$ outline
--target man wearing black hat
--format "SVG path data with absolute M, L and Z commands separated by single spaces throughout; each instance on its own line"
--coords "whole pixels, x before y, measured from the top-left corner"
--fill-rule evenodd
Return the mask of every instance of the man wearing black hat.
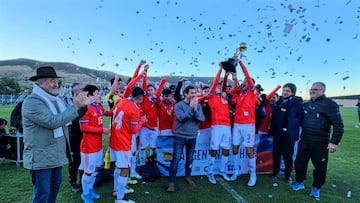
M 62 178 L 62 166 L 68 163 L 66 148 L 69 142 L 67 124 L 76 118 L 83 115 L 86 112 L 81 108 L 93 102 L 95 97 L 87 97 L 85 92 L 80 93 L 74 97 L 72 106 L 67 106 L 63 100 L 58 96 L 59 92 L 59 83 L 57 74 L 52 66 L 43 66 L 36 69 L 36 75 L 28 79 L 34 82 L 33 91 L 24 101 L 22 109 L 24 151 L 23 154 L 23 161 L 24 168 L 29 169 L 33 187 L 33 193 L 32 202 L 56 202 L 56 198 L 59 191 Z

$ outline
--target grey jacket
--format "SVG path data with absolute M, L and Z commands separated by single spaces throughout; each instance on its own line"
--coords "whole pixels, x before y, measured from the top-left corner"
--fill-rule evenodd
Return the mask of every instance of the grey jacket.
M 174 135 L 179 137 L 190 138 L 195 138 L 198 133 L 199 127 L 200 122 L 204 122 L 205 118 L 200 104 L 197 105 L 197 111 L 194 111 L 194 109 L 190 107 L 189 103 L 187 103 L 183 100 L 176 104 L 175 109 L 176 122 L 175 124 Z
M 33 93 L 26 98 L 23 104 L 22 109 L 23 133 L 24 150 L 23 155 L 23 164 L 24 168 L 32 170 L 46 169 L 58 167 L 62 166 L 68 163 L 66 152 L 66 146 L 68 142 L 68 130 L 65 124 L 72 121 L 79 116 L 78 111 L 72 106 L 68 106 L 64 112 L 54 115 L 45 101 L 36 94 Z M 60 127 L 63 128 L 64 135 L 58 138 L 54 138 L 53 130 Z

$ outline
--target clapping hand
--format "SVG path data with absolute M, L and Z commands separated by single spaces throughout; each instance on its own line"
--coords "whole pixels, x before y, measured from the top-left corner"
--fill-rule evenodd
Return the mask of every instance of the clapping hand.
M 89 96 L 89 97 L 87 96 L 88 92 L 86 91 L 82 91 L 84 92 L 81 92 L 75 96 L 74 95 L 73 102 L 74 106 L 78 109 L 81 107 L 84 107 L 90 104 L 95 102 L 96 100 L 96 96 Z
M 197 97 L 193 97 L 190 101 L 190 106 L 195 110 L 193 111 L 197 111 L 198 98 Z

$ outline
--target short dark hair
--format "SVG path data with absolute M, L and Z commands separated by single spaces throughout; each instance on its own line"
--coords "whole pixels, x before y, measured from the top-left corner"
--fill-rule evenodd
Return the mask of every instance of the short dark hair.
M 168 95 L 172 94 L 172 91 L 170 89 L 166 88 L 162 90 L 162 94 L 164 95 Z
M 142 88 L 138 87 L 134 87 L 132 90 L 131 96 L 134 98 L 138 97 L 139 96 L 144 96 L 145 94 L 145 93 Z
M 184 95 L 189 93 L 190 89 L 195 89 L 195 87 L 191 85 L 188 85 L 188 87 L 187 85 L 183 91 L 183 93 Z
M 99 91 L 99 88 L 97 86 L 91 85 L 86 85 L 83 90 L 83 91 L 87 91 L 89 93 L 87 94 L 93 96 L 93 94 L 95 91 Z
M 155 89 L 156 89 L 154 85 L 153 84 L 149 84 L 148 83 L 147 88 L 152 87 Z
M 295 84 L 291 83 L 287 83 L 282 87 L 286 88 L 284 87 L 288 87 L 295 96 L 296 92 L 297 88 Z
M 177 87 L 173 84 L 169 86 L 170 91 L 171 90 L 175 90 L 176 88 Z
M 115 80 L 115 78 L 112 78 L 110 81 L 110 82 L 112 86 Z M 119 81 L 122 81 L 121 77 L 120 79 L 119 77 Z

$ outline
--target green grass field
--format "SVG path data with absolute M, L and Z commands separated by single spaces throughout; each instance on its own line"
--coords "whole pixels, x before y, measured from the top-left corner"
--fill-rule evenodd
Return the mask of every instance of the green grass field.
M 321 191 L 321 202 L 360 202 L 360 178 L 359 159 L 360 128 L 354 127 L 357 122 L 357 114 L 355 108 L 342 108 L 342 114 L 345 125 L 345 134 L 336 154 L 331 154 L 328 166 L 327 180 Z M 197 184 L 197 188 L 191 188 L 185 184 L 184 180 L 180 177 L 178 178 L 176 192 L 172 194 L 166 193 L 167 181 L 167 177 L 162 177 L 161 179 L 151 183 L 146 182 L 142 182 L 132 187 L 136 190 L 134 194 L 129 195 L 129 198 L 141 203 L 146 202 L 152 203 L 159 202 L 197 202 L 201 203 L 236 202 L 230 193 L 221 184 L 212 185 L 208 182 L 206 177 L 198 176 L 193 178 Z M 309 197 L 309 193 L 312 181 L 312 166 L 310 162 L 307 179 L 305 182 L 305 189 L 297 192 L 290 190 L 289 185 L 280 180 L 278 187 L 272 187 L 273 182 L 270 175 L 258 175 L 258 182 L 256 186 L 252 188 L 246 187 L 248 175 L 242 175 L 237 181 L 225 183 L 242 197 L 245 202 L 316 202 L 313 198 Z M 0 203 L 10 203 L 31 202 L 32 188 L 28 170 L 9 161 L 0 161 Z M 80 194 L 71 192 L 68 182 L 68 176 L 67 167 L 63 166 L 63 182 L 58 197 L 58 202 L 63 203 L 81 203 Z M 100 202 L 105 203 L 115 201 L 111 196 L 113 188 L 112 182 L 108 182 L 95 190 L 101 195 L 101 199 L 95 202 Z M 14 106 L 0 106 L 0 117 L 5 117 L 9 122 L 9 116 L 11 111 Z M 352 190 L 352 197 L 347 199 L 346 195 L 348 190 Z M 149 195 L 144 193 L 149 191 Z

